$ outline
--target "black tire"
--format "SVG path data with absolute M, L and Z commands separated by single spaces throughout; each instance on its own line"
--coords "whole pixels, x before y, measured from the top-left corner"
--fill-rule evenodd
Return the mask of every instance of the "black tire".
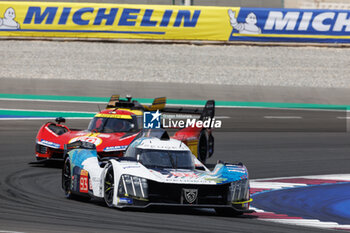
M 66 197 L 70 199 L 71 199 L 77 196 L 73 194 L 71 188 L 72 183 L 71 172 L 70 161 L 69 157 L 67 157 L 64 162 L 63 168 L 62 171 L 62 187 L 64 191 Z
M 199 137 L 198 146 L 198 158 L 204 165 L 208 156 L 208 142 L 206 132 L 205 130 L 202 130 Z
M 108 207 L 113 207 L 113 203 L 114 191 L 115 190 L 114 185 L 114 173 L 112 164 L 109 164 L 105 175 L 104 182 L 104 198 L 105 202 Z
M 208 152 L 209 159 L 214 153 L 214 138 L 212 134 L 210 132 L 208 139 L 208 147 L 209 153 Z
M 231 217 L 233 217 L 243 215 L 243 212 L 238 212 L 233 209 L 229 208 L 215 208 L 216 214 L 220 216 Z

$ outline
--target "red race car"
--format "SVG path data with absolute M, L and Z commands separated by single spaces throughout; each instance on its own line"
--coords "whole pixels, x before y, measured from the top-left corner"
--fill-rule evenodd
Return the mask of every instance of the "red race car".
M 52 122 L 48 122 L 41 127 L 36 138 L 36 159 L 41 163 L 50 160 L 63 160 L 65 145 L 77 141 L 86 141 L 96 145 L 97 152 L 100 157 L 121 157 L 128 146 L 135 138 L 144 135 L 147 129 L 144 129 L 144 113 L 151 111 L 155 111 L 164 115 L 168 114 L 185 116 L 195 116 L 201 120 L 210 120 L 214 118 L 215 110 L 215 100 L 208 100 L 206 104 L 202 110 L 189 108 L 165 108 L 166 101 L 166 97 L 155 98 L 151 106 L 143 105 L 129 96 L 124 99 L 119 98 L 119 95 L 113 95 L 105 109 L 94 116 L 86 130 L 69 129 L 65 124 L 65 119 L 61 117 L 56 118 L 56 123 Z M 191 125 L 191 127 L 181 128 L 177 127 L 173 138 L 180 140 L 188 146 L 196 157 L 203 162 L 214 153 L 214 140 L 210 126 L 206 128 Z

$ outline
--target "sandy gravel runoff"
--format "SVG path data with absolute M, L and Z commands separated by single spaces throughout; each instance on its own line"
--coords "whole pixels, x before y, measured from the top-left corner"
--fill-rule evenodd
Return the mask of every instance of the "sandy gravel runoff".
M 29 79 L 33 78 L 46 79 L 73 79 L 137 81 L 216 84 L 229 85 L 276 86 L 303 87 L 339 87 L 346 88 L 350 87 L 350 48 L 289 47 L 270 47 L 248 46 L 218 46 L 212 45 L 208 46 L 159 44 L 144 44 L 77 42 L 66 42 L 3 40 L 0 43 L 0 78 L 16 78 Z

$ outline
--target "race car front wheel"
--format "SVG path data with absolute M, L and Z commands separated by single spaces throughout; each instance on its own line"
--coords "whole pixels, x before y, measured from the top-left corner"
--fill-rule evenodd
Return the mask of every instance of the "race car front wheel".
M 62 171 L 62 187 L 65 193 L 65 196 L 68 198 L 73 198 L 74 196 L 74 194 L 72 194 L 71 186 L 72 184 L 71 174 L 70 161 L 69 157 L 67 157 L 64 163 L 64 165 Z
M 112 207 L 113 206 L 114 188 L 114 175 L 113 166 L 110 164 L 109 164 L 105 175 L 104 184 L 104 200 L 108 207 Z

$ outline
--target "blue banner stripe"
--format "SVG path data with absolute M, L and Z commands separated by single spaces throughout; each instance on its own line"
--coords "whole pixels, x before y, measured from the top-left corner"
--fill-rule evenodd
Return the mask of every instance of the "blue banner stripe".
M 238 36 L 234 37 L 233 35 L 234 40 L 233 38 L 232 41 L 247 41 L 266 42 L 304 42 L 323 43 L 349 43 L 350 41 L 350 39 L 332 39 L 328 38 L 326 39 L 316 38 L 301 38 L 287 37 L 289 38 L 283 37 L 252 37 Z
M 240 8 L 240 12 L 234 12 L 229 9 L 228 14 L 230 21 L 233 30 L 229 36 L 229 41 L 247 41 L 270 42 L 308 42 L 331 43 L 350 43 L 350 11 L 346 10 L 324 9 L 317 10 L 311 9 L 295 9 L 251 8 Z

